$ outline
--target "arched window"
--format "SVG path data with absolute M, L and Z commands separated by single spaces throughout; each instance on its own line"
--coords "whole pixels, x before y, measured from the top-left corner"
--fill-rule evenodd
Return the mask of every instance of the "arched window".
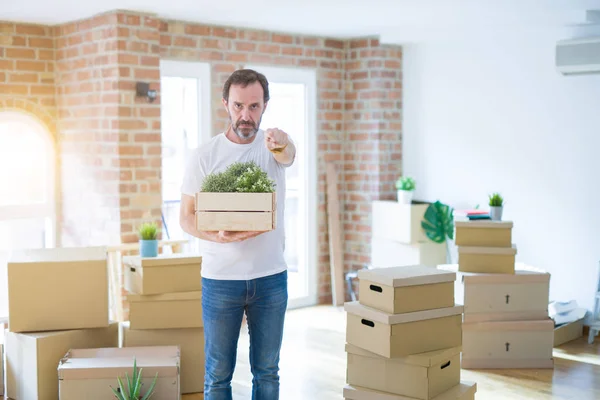
M 0 252 L 16 249 L 54 247 L 56 230 L 55 187 L 55 147 L 53 137 L 46 127 L 35 118 L 25 113 L 9 111 L 0 112 Z

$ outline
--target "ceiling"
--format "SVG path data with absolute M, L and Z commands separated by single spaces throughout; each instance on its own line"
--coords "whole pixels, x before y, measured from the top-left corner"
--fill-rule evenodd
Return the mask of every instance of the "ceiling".
M 163 18 L 278 31 L 344 38 L 368 35 L 379 35 L 383 41 L 397 43 L 437 36 L 442 36 L 459 31 L 475 34 L 492 30 L 513 31 L 517 29 L 554 29 L 580 25 L 588 23 L 588 9 L 600 9 L 600 0 L 336 0 L 112 0 L 90 1 L 56 0 L 0 0 L 0 20 L 7 20 L 47 24 L 58 24 L 88 17 L 104 12 L 119 9 L 156 13 Z

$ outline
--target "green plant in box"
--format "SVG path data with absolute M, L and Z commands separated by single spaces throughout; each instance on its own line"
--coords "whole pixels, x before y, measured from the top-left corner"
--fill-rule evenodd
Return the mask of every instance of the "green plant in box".
M 134 358 L 133 371 L 131 379 L 126 372 L 127 391 L 120 377 L 117 377 L 119 387 L 116 389 L 110 386 L 115 396 L 119 400 L 148 400 L 153 395 L 158 376 L 158 372 L 155 376 L 147 392 L 142 396 L 141 390 L 143 385 L 142 382 L 142 375 L 143 367 L 138 370 L 135 356 Z
M 447 262 L 450 262 L 449 247 L 447 243 L 448 239 L 454 239 L 454 220 L 453 209 L 449 206 L 438 201 L 436 201 L 428 206 L 424 214 L 423 220 L 421 222 L 421 226 L 426 236 L 432 241 L 436 243 L 446 243 L 446 254 Z
M 502 218 L 503 207 L 504 203 L 504 199 L 500 193 L 493 193 L 488 196 L 489 198 L 490 214 L 490 218 L 493 220 L 500 221 Z
M 201 192 L 235 192 L 258 193 L 271 193 L 275 191 L 275 184 L 273 180 L 268 177 L 267 173 L 254 162 L 249 161 L 247 162 L 237 162 L 230 165 L 224 171 L 207 175 L 204 180 L 201 187 Z
M 395 184 L 397 191 L 397 198 L 398 202 L 405 204 L 411 204 L 412 202 L 414 191 L 416 186 L 415 181 L 412 177 L 404 176 L 400 176 Z

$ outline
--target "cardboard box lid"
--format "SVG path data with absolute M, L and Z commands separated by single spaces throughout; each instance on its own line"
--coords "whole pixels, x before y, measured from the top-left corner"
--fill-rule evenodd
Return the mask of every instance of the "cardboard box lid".
M 131 376 L 135 356 L 137 368 L 143 368 L 142 377 L 151 378 L 156 374 L 160 377 L 179 375 L 180 355 L 179 346 L 144 346 L 142 347 L 114 348 L 84 349 L 71 349 L 60 361 L 58 367 L 58 374 L 59 380 L 73 379 L 112 378 L 116 380 L 118 376 L 124 376 L 126 371 Z
M 499 255 L 517 255 L 517 249 L 515 244 L 513 244 L 512 247 L 491 247 L 469 246 L 458 246 L 458 254 L 476 254 Z
M 409 266 L 389 267 L 383 268 L 365 269 L 357 271 L 359 280 L 366 280 L 388 286 L 396 287 L 400 287 L 439 283 L 456 281 L 456 273 L 448 271 L 438 270 L 435 266 L 415 265 Z
M 462 314 L 464 307 L 461 305 L 456 305 L 453 307 L 427 310 L 400 314 L 389 314 L 360 304 L 358 300 L 353 302 L 345 302 L 344 307 L 345 311 L 369 320 L 386 324 L 391 325 L 395 324 L 412 322 L 436 318 L 440 318 L 450 316 Z
M 491 228 L 508 229 L 513 228 L 513 221 L 500 221 L 484 220 L 464 221 L 459 220 L 454 222 L 456 228 Z
M 138 267 L 146 268 L 178 265 L 195 264 L 201 265 L 202 260 L 202 256 L 196 256 L 184 253 L 176 253 L 174 254 L 160 254 L 156 257 L 127 256 L 123 257 L 123 264 Z
M 74 247 L 52 248 L 17 250 L 11 252 L 8 261 L 10 264 L 19 263 L 54 263 L 73 262 L 96 261 L 107 261 L 107 247 L 103 246 L 94 246 L 92 247 Z
M 343 390 L 343 395 L 345 399 L 352 400 L 416 400 L 413 398 L 399 395 L 365 388 L 354 385 L 346 385 Z M 466 381 L 461 380 L 459 384 L 431 399 L 432 400 L 459 400 L 467 397 L 468 396 L 472 397 L 477 392 L 477 386 L 476 382 Z
M 202 291 L 193 291 L 189 292 L 179 292 L 147 295 L 131 294 L 127 296 L 127 302 L 143 302 L 166 301 L 171 301 L 194 300 L 200 300 L 202 295 Z
M 350 354 L 354 354 L 366 357 L 379 359 L 388 361 L 392 361 L 424 367 L 431 367 L 442 363 L 453 357 L 461 352 L 463 346 L 460 346 L 434 351 L 410 355 L 408 356 L 390 359 L 381 356 L 356 346 L 347 343 L 345 346 L 345 351 Z
M 531 283 L 548 283 L 551 275 L 547 272 L 535 267 L 529 266 L 522 263 L 515 263 L 515 274 L 481 273 L 475 273 L 458 271 L 458 264 L 450 264 L 438 265 L 437 268 L 448 271 L 456 272 L 459 281 L 466 284 L 508 284 Z
M 554 321 L 549 318 L 542 320 L 507 321 L 466 322 L 463 323 L 463 331 L 482 332 L 504 332 L 525 331 L 529 332 L 534 331 L 539 331 L 554 332 Z

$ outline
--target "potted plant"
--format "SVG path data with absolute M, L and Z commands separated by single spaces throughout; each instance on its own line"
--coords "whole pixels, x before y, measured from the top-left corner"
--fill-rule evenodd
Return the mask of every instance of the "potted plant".
M 276 201 L 275 182 L 269 178 L 268 174 L 253 161 L 232 163 L 224 171 L 212 173 L 206 176 L 202 183 L 200 190 L 195 195 L 196 228 L 200 231 L 218 231 L 222 230 L 235 231 L 269 231 L 276 228 Z
M 405 204 L 411 204 L 412 202 L 414 192 L 415 188 L 415 180 L 411 177 L 405 176 L 401 176 L 396 182 L 397 196 L 398 202 Z
M 155 376 L 146 394 L 142 396 L 141 390 L 142 386 L 142 369 L 141 367 L 138 372 L 135 356 L 132 376 L 130 379 L 126 372 L 127 391 L 120 377 L 117 377 L 119 387 L 116 389 L 110 386 L 111 389 L 118 400 L 148 400 L 153 395 L 158 376 L 158 372 Z
M 454 238 L 454 221 L 453 208 L 438 201 L 429 205 L 424 214 L 421 226 L 426 236 L 435 243 L 446 243 L 446 254 L 447 262 L 451 262 L 450 251 L 450 247 L 448 244 L 448 239 L 453 240 Z
M 491 220 L 500 221 L 502 220 L 503 205 L 504 201 L 503 197 L 498 193 L 494 193 L 489 196 L 490 216 Z
M 140 257 L 156 257 L 158 254 L 158 242 L 157 238 L 158 230 L 156 223 L 152 222 L 146 222 L 141 225 L 138 230 L 139 237 L 140 253 Z

